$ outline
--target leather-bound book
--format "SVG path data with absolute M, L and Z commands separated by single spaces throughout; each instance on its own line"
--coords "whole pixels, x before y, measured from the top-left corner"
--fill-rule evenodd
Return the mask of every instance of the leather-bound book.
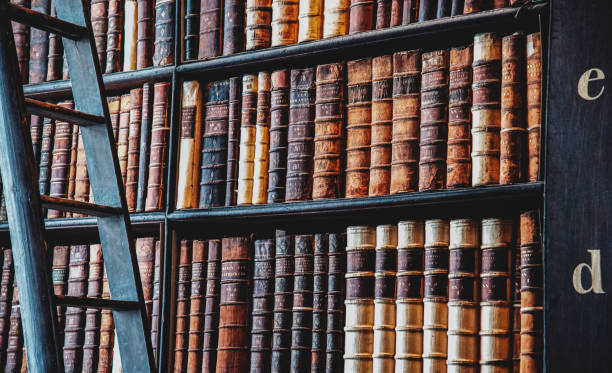
M 492 9 L 493 3 L 493 1 L 489 0 L 464 0 L 464 7 L 463 12 L 464 14 L 468 14 L 482 11 Z
M 267 200 L 268 168 L 268 153 L 270 140 L 269 138 L 270 116 L 271 93 L 270 90 L 270 73 L 266 72 L 259 72 L 258 77 L 257 109 L 256 112 L 256 125 L 254 155 L 253 182 L 252 204 L 265 204 Z
M 375 28 L 378 29 L 389 28 L 391 21 L 392 14 L 391 16 L 392 6 L 392 0 L 378 0 L 376 6 L 375 5 L 376 11 L 376 19 Z M 397 20 L 397 16 L 394 18 Z
M 493 0 L 493 7 L 494 9 L 501 8 L 509 6 L 509 0 Z
M 199 48 L 199 36 L 200 14 L 199 15 L 200 7 L 200 0 L 189 0 L 184 3 L 184 37 L 184 60 L 187 61 L 197 59 Z
M 38 163 L 39 161 L 41 146 L 42 137 L 43 117 L 35 115 L 31 115 L 30 118 L 30 134 L 32 141 L 32 148 L 35 155 L 35 162 Z
M 294 237 L 285 232 L 277 229 L 276 234 L 275 271 L 275 278 L 273 318 L 273 327 L 271 365 L 271 373 L 284 373 L 290 370 L 290 358 L 292 315 L 294 279 Z
M 317 40 L 322 39 L 323 25 L 323 0 L 308 0 L 299 2 L 298 29 L 298 42 Z
M 225 206 L 236 205 L 237 193 L 238 163 L 241 119 L 242 77 L 233 77 L 229 79 L 229 103 L 228 126 L 228 142 L 227 165 L 226 183 Z
M 223 0 L 201 0 L 200 5 L 200 16 L 198 56 L 198 59 L 206 59 L 220 55 L 222 51 L 222 40 L 221 25 L 223 16 L 222 11 Z
M 138 8 L 137 17 L 136 65 L 136 69 L 141 69 L 149 67 L 152 65 L 153 46 L 154 34 L 154 2 L 150 0 L 138 0 L 137 3 Z
M 270 368 L 273 322 L 274 290 L 274 281 L 275 241 L 272 239 L 258 240 L 254 242 L 254 261 L 253 284 L 252 305 L 251 328 L 250 367 L 250 373 L 268 372 Z
M 107 101 L 111 121 L 111 125 L 115 142 L 117 144 L 119 129 L 120 107 L 121 96 L 115 96 L 111 97 L 107 97 Z
M 314 264 L 313 235 L 295 235 L 294 267 L 295 271 L 294 276 L 293 301 L 292 312 L 293 312 L 292 325 L 292 336 L 290 366 L 290 372 L 297 373 L 310 371 L 311 365 L 312 319 L 313 301 L 313 278 Z
M 379 225 L 376 229 L 375 285 L 374 311 L 374 338 L 373 361 L 373 370 L 377 372 L 394 372 L 396 309 L 395 299 L 396 295 L 397 251 L 397 225 Z
M 349 22 L 349 35 L 374 29 L 376 14 L 376 2 L 373 0 L 361 1 L 363 0 L 350 0 L 350 4 L 349 9 L 350 9 Z
M 323 20 L 323 37 L 325 38 L 337 36 L 342 36 L 348 34 L 349 24 L 349 0 L 328 0 L 324 1 Z
M 452 0 L 451 11 L 451 16 L 462 15 L 464 11 L 464 0 Z
M 472 96 L 472 185 L 476 186 L 499 183 L 500 165 L 500 140 L 501 118 L 500 105 L 501 83 L 501 39 L 494 33 L 475 34 L 474 41 L 474 50 Z
M 274 71 L 271 75 L 271 94 L 270 117 L 270 126 L 269 133 L 270 137 L 269 152 L 268 177 L 268 192 L 267 203 L 285 202 L 285 184 L 287 169 L 287 135 L 289 119 L 289 102 L 290 70 L 286 69 Z
M 106 64 L 105 73 L 109 73 L 121 71 L 121 56 L 122 52 L 121 48 L 122 44 L 123 8 L 120 0 L 108 0 L 108 7 L 107 12 L 108 18 L 106 38 L 107 36 L 106 45 Z
M 222 206 L 225 202 L 227 166 L 228 105 L 229 91 L 229 84 L 228 80 L 223 80 L 210 83 L 207 86 L 207 94 L 206 98 L 203 135 L 201 151 L 199 197 L 199 208 L 205 208 L 216 206 Z
M 124 21 L 123 30 L 124 34 L 123 59 L 123 71 L 128 71 L 136 69 L 137 51 L 137 29 L 138 25 L 137 21 L 138 13 L 138 4 L 137 0 L 125 0 L 124 5 Z
M 424 253 L 425 233 L 423 221 L 400 221 L 398 225 L 398 254 L 396 316 L 396 330 L 395 368 L 397 372 L 422 372 L 423 334 L 423 287 Z
M 345 276 L 346 268 L 345 235 L 342 233 L 329 233 L 328 238 L 328 269 L 327 302 L 326 352 L 325 372 L 328 373 L 343 371 L 343 356 L 344 346 L 343 339 L 344 335 L 343 328 L 344 320 Z
M 393 101 L 391 165 L 390 192 L 392 194 L 418 190 L 418 171 L 420 120 L 421 50 L 408 51 L 398 52 L 393 55 Z
M 371 122 L 372 115 L 371 110 L 372 88 L 372 58 L 367 58 L 347 62 L 347 89 L 348 93 L 347 114 L 346 170 L 345 197 L 350 198 L 368 196 L 370 168 Z
M 79 125 L 73 125 L 72 130 L 72 135 L 70 153 L 70 159 L 68 180 L 67 197 L 69 199 L 74 199 L 75 188 L 76 180 L 76 171 L 78 150 L 79 130 Z M 70 212 L 66 212 L 66 217 L 72 217 L 74 213 Z
M 179 151 L 178 160 L 178 176 L 176 198 L 176 208 L 181 209 L 196 208 L 198 199 L 198 182 L 199 177 L 201 132 L 202 116 L 202 92 L 199 81 L 184 81 L 182 87 L 181 121 Z
M 125 94 L 121 96 L 120 106 L 119 131 L 117 141 L 117 151 L 122 179 L 125 186 L 127 171 L 128 152 L 129 138 L 130 112 L 131 104 L 131 98 L 130 94 Z
M 447 355 L 448 295 L 449 251 L 449 222 L 444 220 L 435 219 L 425 221 L 425 243 L 424 287 L 423 336 L 423 372 L 445 372 Z
M 12 22 L 11 24 L 12 28 L 20 74 L 20 79 L 23 84 L 28 83 L 29 53 L 29 29 L 27 25 L 19 22 Z M 13 4 L 28 8 L 30 7 L 30 1 L 26 0 L 11 0 L 10 3 Z
M 420 149 L 419 168 L 419 191 L 445 189 L 446 169 L 447 133 L 448 129 L 448 99 L 449 77 L 449 50 L 439 50 L 433 52 L 423 53 L 422 58 L 421 97 Z
M 242 82 L 242 104 L 241 115 L 240 134 L 237 187 L 237 204 L 251 204 L 253 195 L 253 186 L 256 126 L 257 114 L 257 105 L 258 75 L 244 75 Z
M 85 316 L 83 354 L 82 372 L 87 373 L 97 373 L 100 340 L 100 325 L 101 317 L 100 310 L 90 308 L 86 310 Z M 102 294 L 102 280 L 104 268 L 102 253 L 102 249 L 100 244 L 93 244 L 89 246 L 89 265 L 87 291 L 87 298 L 100 298 Z
M 136 212 L 140 212 L 144 211 L 146 200 L 148 181 L 150 152 L 151 136 L 151 132 L 153 113 L 153 100 L 154 92 L 153 84 L 149 83 L 145 83 L 143 86 L 142 97 L 142 103 L 140 129 L 140 136 L 138 174 L 137 178 L 138 182 L 136 200 Z
M 520 228 L 520 218 L 515 220 L 515 222 L 518 226 L 515 231 L 517 235 L 515 238 L 511 253 L 511 261 L 512 265 L 511 272 L 511 293 L 512 309 L 511 313 L 512 337 L 512 373 L 520 373 L 521 339 L 521 256 L 520 247 L 521 243 Z
M 164 172 L 166 164 L 166 152 L 169 129 L 168 122 L 168 105 L 170 86 L 170 82 L 160 82 L 154 84 L 153 112 L 151 130 L 151 139 L 147 193 L 145 211 L 153 211 L 162 209 L 164 199 L 163 193 L 165 189 L 164 184 Z
M 67 307 L 66 312 L 66 320 L 64 340 L 63 355 L 65 372 L 82 372 L 85 313 L 85 308 Z M 88 245 L 76 245 L 70 247 L 70 258 L 67 296 L 82 297 L 87 295 L 89 255 L 89 249 Z
M 160 312 L 160 286 L 161 278 L 160 280 L 161 270 L 161 244 L 160 240 L 155 240 L 155 252 L 153 276 L 153 288 L 151 312 L 151 337 L 153 353 L 156 362 L 158 359 L 159 336 Z
M 479 221 L 471 219 L 450 220 L 449 269 L 448 334 L 448 345 L 447 372 L 478 372 L 479 313 L 478 296 L 479 230 Z
M 402 25 L 407 25 L 418 21 L 419 0 L 404 0 L 403 5 L 402 21 Z
M 544 321 L 543 308 L 543 278 L 541 224 L 540 211 L 532 210 L 521 214 L 520 221 L 521 288 L 520 292 L 521 304 L 521 319 L 520 328 L 521 332 L 520 349 L 520 371 L 527 373 L 537 373 L 543 371 L 543 325 Z
M 188 240 L 180 240 L 179 259 L 177 278 L 176 296 L 174 358 L 174 372 L 178 373 L 186 371 L 187 367 L 188 353 L 189 318 L 190 302 L 191 273 L 192 255 L 192 241 Z
M 314 141 L 315 97 L 316 93 L 315 86 L 315 69 L 310 67 L 305 69 L 295 69 L 291 71 L 291 83 L 289 115 L 286 187 L 285 202 L 307 200 L 312 198 L 313 183 Z
M 14 273 L 13 269 L 12 252 L 11 248 L 5 247 L 3 250 L 3 255 L 2 270 L 0 284 L 0 367 L 5 365 L 6 359 L 6 351 L 8 347 L 8 343 L 10 324 L 11 304 L 13 289 L 13 277 Z
M 429 20 L 436 18 L 437 12 L 437 4 L 438 0 L 419 0 L 418 2 L 419 6 L 418 11 L 418 21 L 421 22 Z
M 215 372 L 218 340 L 219 311 L 220 290 L 221 256 L 221 240 L 208 240 L 208 247 L 207 271 L 206 284 L 203 336 L 202 357 L 202 373 L 211 373 Z
M 402 25 L 403 9 L 404 0 L 391 0 L 390 15 L 390 22 L 389 26 L 393 27 L 396 26 Z M 407 0 L 405 1 L 409 1 L 411 0 Z
M 78 201 L 85 202 L 89 201 L 90 186 L 86 161 L 86 157 L 84 145 L 82 138 L 82 133 L 79 129 L 78 137 L 76 166 L 74 199 Z M 73 217 L 79 217 L 84 215 L 73 213 Z
M 144 237 L 142 238 L 137 238 L 136 241 L 135 246 L 142 287 L 143 296 L 145 303 L 146 313 L 149 319 L 151 318 L 152 305 L 153 285 L 154 258 L 155 252 L 155 237 Z
M 314 156 L 313 189 L 312 199 L 333 198 L 341 198 L 342 184 L 341 174 L 342 170 L 342 158 L 344 137 L 345 101 L 345 69 L 343 62 L 317 66 L 316 81 Z
M 526 41 L 526 81 L 527 87 L 526 92 L 527 114 L 528 145 L 527 150 L 528 155 L 527 180 L 531 182 L 539 181 L 540 145 L 540 137 L 542 118 L 541 112 L 542 70 L 541 36 L 539 32 L 527 35 Z
M 4 373 L 16 373 L 21 371 L 23 347 L 23 337 L 19 301 L 19 297 L 16 284 L 15 282 L 13 291 L 11 312 L 10 317 L 10 326 L 8 334 L 8 343 L 6 353 L 6 362 L 4 368 Z
M 393 92 L 393 55 L 385 55 L 372 58 L 372 108 L 371 149 L 370 177 L 369 188 L 369 196 L 387 195 L 390 191 L 391 167 L 392 160 L 393 102 L 392 92 Z
M 29 73 L 29 79 L 28 81 L 30 84 L 41 83 L 46 80 L 47 72 L 48 43 L 48 32 L 35 28 L 31 28 L 30 33 Z M 34 11 L 46 14 L 50 14 L 51 4 L 51 0 L 35 0 L 30 2 L 30 8 Z
M 106 310 L 101 310 L 100 335 L 100 340 L 99 355 L 97 371 L 99 373 L 111 373 L 113 358 L 114 332 L 114 321 L 112 311 L 104 309 Z M 103 273 L 102 294 L 102 299 L 110 299 L 110 295 L 106 271 L 105 269 Z
M 358 226 L 348 226 L 347 230 L 346 243 L 347 241 L 346 252 L 347 257 L 346 280 L 345 321 L 344 330 L 345 334 L 344 373 L 359 372 L 371 372 L 373 368 L 373 340 L 375 280 L 375 259 L 376 231 L 374 227 Z
M 66 293 L 68 274 L 68 267 L 70 250 L 70 246 L 56 246 L 53 248 L 52 271 L 52 279 L 55 295 L 65 295 Z M 58 334 L 59 332 L 58 339 L 63 342 L 65 319 L 65 307 L 57 306 Z M 6 252 L 3 260 L 7 261 Z M 7 259 L 12 261 L 12 256 Z
M 90 15 L 96 50 L 97 54 L 101 73 L 105 73 L 107 50 L 106 52 L 107 40 L 108 18 L 108 12 L 109 0 L 91 0 L 90 5 Z
M 223 38 L 222 55 L 229 55 L 241 52 L 245 50 L 245 12 L 246 0 L 224 0 L 223 11 Z
M 175 0 L 155 0 L 155 32 L 153 62 L 153 66 L 163 66 L 173 64 L 174 60 L 174 49 L 175 14 Z
M 298 39 L 298 31 L 299 1 L 295 0 L 272 0 L 272 18 L 271 25 L 272 29 L 271 40 L 271 46 L 278 46 L 292 44 L 296 43 Z
M 472 77 L 471 66 L 473 57 L 472 46 L 457 47 L 450 50 L 450 72 L 449 95 L 449 119 L 448 126 L 446 187 L 451 188 L 467 187 L 471 185 L 471 101 L 472 97 L 471 88 Z
M 272 1 L 273 0 L 247 0 L 246 7 L 246 26 L 245 30 L 246 36 L 246 50 L 251 50 L 265 48 L 269 47 L 271 42 Z
M 311 352 L 311 373 L 324 373 L 326 368 L 327 310 L 328 272 L 328 234 L 316 234 L 314 239 L 313 289 L 312 331 Z
M 237 373 L 246 371 L 249 366 L 249 303 L 252 252 L 250 239 L 246 237 L 223 238 L 222 245 L 220 317 L 219 324 L 218 355 L 216 367 L 217 372 Z
M 132 212 L 136 211 L 137 201 L 138 176 L 139 172 L 140 140 L 142 113 L 142 100 L 143 92 L 142 88 L 135 88 L 130 91 L 130 105 L 128 142 L 127 165 L 125 188 L 128 210 Z
M 480 371 L 484 373 L 493 372 L 510 372 L 511 358 L 511 313 L 510 282 L 511 252 L 513 245 L 513 220 L 490 218 L 482 220 L 481 247 L 481 265 L 480 342 Z
M 57 121 L 54 139 L 53 154 L 53 159 L 51 165 L 50 192 L 50 196 L 55 197 L 66 198 L 68 190 L 68 180 L 70 163 L 72 135 L 73 126 L 69 122 Z M 57 218 L 63 216 L 63 212 L 56 210 L 48 210 L 47 218 Z M 60 103 L 60 106 L 67 108 L 73 108 L 73 104 L 70 100 Z
M 502 42 L 501 107 L 500 159 L 500 184 L 511 184 L 523 181 L 525 168 L 523 163 L 524 145 L 526 137 L 525 108 L 524 100 L 525 92 L 525 39 L 524 34 L 518 32 L 510 35 L 503 37 Z
M 453 0 L 438 0 L 436 18 L 441 18 L 448 17 L 451 15 L 452 1 Z
M 39 191 L 41 195 L 49 195 L 52 159 L 52 155 L 55 133 L 55 121 L 49 118 L 45 118 L 43 125 L 39 164 Z
M 207 242 L 202 240 L 193 240 L 191 272 L 191 289 L 189 315 L 189 333 L 188 342 L 187 373 L 200 373 L 202 361 L 202 338 L 204 322 L 206 272 Z

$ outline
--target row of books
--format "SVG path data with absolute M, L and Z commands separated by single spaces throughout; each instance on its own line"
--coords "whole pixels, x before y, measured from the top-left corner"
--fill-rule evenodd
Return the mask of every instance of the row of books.
M 206 240 L 180 241 L 175 300 L 174 372 L 348 372 L 542 372 L 543 294 L 540 211 L 527 211 L 518 216 L 502 218 L 408 221 L 374 227 L 349 225 L 345 233 L 293 234 L 277 230 L 275 239 L 256 239 L 241 237 Z
M 539 33 L 528 34 L 516 33 L 502 37 L 493 32 L 474 35 L 474 44 L 429 52 L 413 50 L 369 58 L 321 65 L 310 68 L 261 72 L 209 83 L 203 90 L 199 81 L 188 81 L 183 83 L 181 124 L 176 209 L 184 209 L 239 204 L 258 204 L 344 197 L 349 198 L 486 185 L 537 181 L 539 171 L 541 112 L 541 50 Z

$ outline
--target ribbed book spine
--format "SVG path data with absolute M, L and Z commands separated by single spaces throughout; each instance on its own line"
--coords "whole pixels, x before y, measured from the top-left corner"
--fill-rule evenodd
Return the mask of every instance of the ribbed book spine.
M 298 42 L 317 40 L 322 39 L 323 23 L 323 0 L 308 0 L 299 2 L 298 29 Z
M 148 182 L 151 136 L 151 131 L 153 112 L 153 86 L 150 82 L 143 85 L 142 98 L 142 103 L 140 129 L 140 151 L 138 169 L 138 183 L 136 201 L 136 212 L 143 212 L 145 207 Z
M 272 0 L 247 0 L 246 7 L 246 26 L 245 30 L 246 36 L 246 50 L 252 50 L 270 47 L 271 41 L 272 2 Z
M 378 29 L 388 28 L 391 22 L 391 18 L 392 0 L 378 0 L 376 6 L 376 20 L 375 27 L 378 31 Z
M 201 0 L 200 5 L 199 47 L 198 52 L 198 59 L 206 59 L 220 55 L 222 51 L 222 41 L 221 24 L 223 17 L 222 8 L 223 0 Z
M 82 372 L 87 373 L 96 373 L 97 371 L 100 342 L 100 324 L 101 318 L 100 310 L 94 309 L 87 309 L 86 312 L 84 330 L 83 357 Z M 89 246 L 89 265 L 87 291 L 87 298 L 100 298 L 102 294 L 102 280 L 104 268 L 102 253 L 102 248 L 100 244 L 93 244 Z
M 275 274 L 273 330 L 271 369 L 271 373 L 284 373 L 290 370 L 290 359 L 292 312 L 294 280 L 294 241 L 293 236 L 287 235 L 285 231 L 276 230 Z
M 151 318 L 151 336 L 154 359 L 156 362 L 158 359 L 159 336 L 160 312 L 160 297 L 161 253 L 161 244 L 160 240 L 156 240 L 155 245 L 154 271 L 153 278 L 153 286 Z
M 328 0 L 324 1 L 323 20 L 323 38 L 347 35 L 349 26 L 349 0 Z
M 6 246 L 3 250 L 3 254 L 2 271 L 0 283 L 0 366 L 4 366 L 6 362 L 6 352 L 8 348 L 8 343 L 10 324 L 11 306 L 11 302 L 13 294 L 13 279 L 14 275 L 12 255 L 12 250 Z
M 326 366 L 326 344 L 327 310 L 328 272 L 328 234 L 315 234 L 314 239 L 313 291 L 312 331 L 311 352 L 311 373 L 324 373 Z
M 227 165 L 226 185 L 225 206 L 231 206 L 236 204 L 237 193 L 238 164 L 240 135 L 241 117 L 242 77 L 233 77 L 229 79 L 229 103 L 228 126 L 228 142 Z
M 68 182 L 71 152 L 72 133 L 73 125 L 67 122 L 57 121 L 54 139 L 53 154 L 53 158 L 51 166 L 50 193 L 51 197 L 67 198 L 68 190 Z M 65 213 L 55 210 L 48 210 L 48 218 L 55 218 L 62 217 Z M 73 108 L 73 103 L 69 101 L 61 102 L 60 106 L 67 108 Z
M 293 304 L 292 310 L 293 314 L 290 372 L 297 373 L 310 371 L 311 365 L 312 319 L 313 285 L 314 256 L 313 243 L 313 236 L 309 235 L 295 235 L 294 277 Z
M 344 315 L 345 285 L 346 259 L 345 244 L 345 235 L 342 233 L 329 233 L 328 238 L 328 273 L 327 296 L 327 312 L 326 345 L 325 352 L 326 356 L 325 369 L 326 373 L 338 372 L 343 371 L 344 331 L 343 333 Z
M 205 295 L 206 272 L 207 242 L 200 240 L 193 240 L 191 272 L 189 323 L 188 351 L 187 362 L 187 373 L 200 373 L 202 366 L 202 341 L 204 321 Z
M 175 0 L 155 0 L 155 32 L 153 62 L 153 66 L 162 66 L 174 64 L 174 56 L 175 20 Z
M 273 239 L 267 239 L 265 240 L 257 240 L 254 244 L 254 265 L 253 284 L 251 330 L 250 365 L 250 373 L 262 373 L 269 372 L 270 364 L 272 341 L 274 294 L 274 280 L 275 243 Z
M 69 246 L 55 246 L 53 250 L 52 269 L 52 279 L 55 295 L 65 295 L 67 286 L 68 270 L 69 258 L 70 250 Z M 58 328 L 59 332 L 58 339 L 63 342 L 63 337 L 65 321 L 65 307 L 57 306 Z M 12 262 L 12 255 L 7 259 L 5 251 L 5 264 L 8 259 Z
M 187 354 L 188 346 L 189 324 L 190 295 L 191 279 L 192 248 L 193 242 L 189 240 L 181 240 L 180 242 L 178 271 L 177 276 L 175 332 L 174 353 L 174 372 L 178 373 L 186 371 L 188 358 Z
M 222 51 L 223 55 L 229 55 L 241 52 L 245 50 L 245 11 L 246 1 L 242 0 L 224 0 L 223 13 L 223 44 Z
M 349 35 L 374 29 L 376 13 L 376 2 L 373 0 L 350 0 L 350 4 L 349 8 L 350 12 L 349 19 Z
M 142 88 L 135 88 L 130 91 L 130 118 L 128 139 L 127 169 L 125 186 L 127 205 L 130 212 L 136 211 L 137 201 L 138 176 L 139 172 L 140 141 L 142 114 L 142 98 L 143 92 Z M 79 141 L 79 149 L 81 149 L 81 141 Z
M 526 81 L 527 87 L 526 91 L 527 113 L 528 147 L 528 155 L 527 180 L 531 182 L 539 181 L 540 147 L 540 137 L 542 117 L 541 113 L 542 67 L 541 34 L 537 32 L 528 35 L 526 39 Z
M 153 284 L 154 259 L 155 251 L 155 237 L 145 237 L 136 239 L 136 249 L 137 259 L 141 281 L 146 313 L 149 320 L 151 319 L 152 306 Z
M 221 263 L 221 240 L 208 240 L 208 251 L 205 304 L 202 355 L 202 373 L 209 373 L 215 372 L 216 367 L 218 338 L 219 312 Z
M 130 94 L 125 94 L 121 96 L 120 105 L 119 130 L 117 144 L 117 151 L 119 162 L 120 170 L 124 186 L 126 181 L 127 171 L 128 145 L 129 143 L 129 127 L 130 117 L 131 99 Z
M 108 12 L 109 0 L 92 0 L 90 4 L 90 15 L 96 50 L 100 67 L 101 73 L 105 73 L 106 63 L 106 55 L 108 20 Z
M 84 326 L 85 322 L 85 308 L 69 307 L 66 310 L 66 319 L 64 343 L 63 354 L 65 372 L 82 372 L 83 354 Z M 88 271 L 89 257 L 89 247 L 86 245 L 78 245 L 70 247 L 70 259 L 67 296 L 84 297 L 87 292 Z
M 138 0 L 137 7 L 138 5 L 137 26 L 137 42 L 136 69 L 141 69 L 152 66 L 153 45 L 154 39 L 154 2 L 149 0 Z
M 29 75 L 29 84 L 41 83 L 45 81 L 47 74 L 48 41 L 48 32 L 35 28 L 31 28 L 30 33 Z M 49 15 L 51 8 L 51 0 L 36 0 L 31 3 L 30 8 L 34 11 Z
M 13 289 L 11 313 L 10 316 L 10 326 L 8 334 L 8 345 L 6 353 L 6 361 L 4 369 L 4 373 L 15 373 L 20 372 L 22 364 L 23 344 L 23 338 L 21 317 L 20 312 L 19 297 L 16 283 L 14 283 Z
M 45 118 L 44 120 L 41 144 L 39 168 L 39 191 L 41 195 L 48 195 L 50 191 L 50 183 L 52 159 L 52 155 L 55 133 L 55 121 L 49 118 Z
M 393 114 L 393 55 L 385 55 L 372 58 L 372 110 L 371 147 L 370 178 L 369 185 L 369 196 L 388 195 L 390 190 L 392 146 Z
M 270 137 L 269 154 L 268 179 L 268 192 L 267 203 L 285 202 L 285 184 L 287 169 L 287 135 L 289 120 L 289 101 L 290 71 L 289 69 L 274 71 L 271 75 L 271 92 L 270 125 L 269 133 Z
M 106 38 L 106 68 L 104 69 L 105 73 L 109 73 L 121 71 L 121 57 L 123 14 L 123 9 L 120 0 L 108 0 L 107 16 L 108 15 Z
M 419 4 L 418 11 L 418 21 L 421 22 L 429 20 L 436 18 L 437 12 L 437 4 L 438 0 L 419 0 L 418 3 Z
M 272 0 L 272 18 L 271 25 L 272 29 L 271 42 L 271 46 L 278 46 L 292 44 L 296 43 L 298 39 L 298 31 L 299 1 L 293 0 Z
M 254 162 L 257 109 L 258 75 L 244 75 L 242 82 L 242 101 L 239 150 L 238 169 L 237 198 L 237 204 L 252 204 L 253 192 L 253 184 Z
M 138 2 L 135 0 L 125 0 L 124 5 L 124 19 L 123 30 L 124 34 L 123 63 L 123 71 L 128 71 L 136 69 L 137 49 L 137 29 L 138 25 L 137 21 L 138 13 Z
M 114 320 L 111 310 L 101 310 L 100 337 L 100 344 L 98 364 L 98 373 L 111 373 L 113 358 L 114 332 Z M 110 299 L 110 294 L 106 271 L 105 269 L 103 273 L 102 296 L 103 299 Z
M 20 79 L 23 84 L 28 83 L 29 53 L 30 50 L 29 45 L 30 32 L 29 27 L 25 24 L 17 22 L 13 22 L 11 23 L 17 56 L 20 74 Z M 10 3 L 28 8 L 30 7 L 30 1 L 26 0 L 11 0 Z
M 271 95 L 270 88 L 270 73 L 266 72 L 259 72 L 258 77 L 258 84 L 255 139 L 254 158 L 253 185 L 253 189 L 252 204 L 265 204 L 267 200 L 268 168 L 268 155 L 270 139 L 269 139 Z
M 153 114 L 152 118 L 150 152 L 147 193 L 145 211 L 152 211 L 159 210 L 163 207 L 164 173 L 166 162 L 166 152 L 169 129 L 168 122 L 168 103 L 170 83 L 165 82 L 155 83 L 154 88 Z
M 184 60 L 187 61 L 197 59 L 198 56 L 199 44 L 200 6 L 200 0 L 187 0 L 184 5 L 185 9 L 184 30 Z

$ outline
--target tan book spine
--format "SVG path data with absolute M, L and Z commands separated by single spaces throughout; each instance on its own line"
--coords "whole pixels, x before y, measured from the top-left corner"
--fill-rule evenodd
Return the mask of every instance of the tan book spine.
M 121 96 L 114 96 L 109 98 L 108 96 L 107 101 L 113 134 L 116 143 L 117 141 L 119 128 L 120 106 Z
M 527 179 L 531 182 L 539 181 L 540 147 L 540 137 L 542 118 L 541 112 L 542 70 L 542 64 L 541 37 L 540 33 L 536 32 L 528 35 L 526 39 L 526 60 L 527 88 L 526 92 L 527 110 L 528 150 L 528 156 Z
M 121 95 L 120 106 L 119 128 L 117 144 L 117 151 L 123 184 L 125 185 L 127 174 L 127 164 L 129 140 L 129 126 L 130 118 L 131 98 L 130 94 Z
M 253 191 L 252 204 L 265 204 L 267 200 L 268 170 L 268 155 L 270 140 L 269 130 L 270 126 L 271 82 L 269 72 L 259 72 L 258 77 L 257 110 L 254 157 L 253 186 Z
M 323 37 L 325 38 L 345 35 L 348 33 L 349 23 L 349 0 L 324 0 L 323 21 Z
M 78 153 L 79 129 L 79 125 L 73 125 L 72 130 L 72 138 L 70 152 L 70 160 L 68 180 L 68 186 L 67 199 L 74 199 L 75 194 L 76 180 L 77 158 Z M 66 214 L 67 217 L 72 217 L 72 212 Z
M 138 24 L 137 20 L 138 14 L 138 4 L 136 0 L 126 0 L 124 4 L 124 34 L 123 65 L 123 71 L 136 70 L 137 52 L 137 40 Z
M 256 126 L 257 108 L 258 75 L 244 75 L 242 87 L 242 114 L 240 130 L 239 156 L 238 169 L 237 204 L 252 204 L 255 149 Z
M 297 0 L 272 0 L 272 18 L 271 25 L 272 29 L 271 46 L 277 46 L 297 43 L 298 31 L 298 23 L 299 5 Z
M 393 99 L 392 95 L 393 87 L 393 55 L 386 55 L 372 58 L 372 105 L 371 152 L 369 194 L 371 196 L 387 195 L 390 191 L 393 123 Z
M 126 180 L 126 198 L 129 212 L 136 211 L 140 154 L 140 140 L 142 113 L 143 88 L 135 88 L 130 91 L 131 98 L 130 119 L 128 139 L 128 154 Z
M 88 202 L 89 198 L 89 192 L 90 186 L 88 176 L 88 172 L 86 162 L 86 157 L 82 135 L 81 131 L 79 131 L 78 135 L 77 154 L 77 158 L 75 180 L 75 186 L 74 199 L 78 201 Z M 85 215 L 73 213 L 73 217 L 79 217 Z
M 298 30 L 298 42 L 317 40 L 322 39 L 323 29 L 323 6 L 324 0 L 304 0 L 299 1 Z
M 245 30 L 246 42 L 246 50 L 251 50 L 270 47 L 271 41 L 272 0 L 247 0 L 246 7 L 246 26 Z

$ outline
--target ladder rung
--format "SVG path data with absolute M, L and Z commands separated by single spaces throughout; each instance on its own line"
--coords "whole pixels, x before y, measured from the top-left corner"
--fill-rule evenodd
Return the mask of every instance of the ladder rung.
M 39 29 L 63 36 L 72 40 L 78 40 L 87 34 L 87 28 L 68 22 L 62 20 L 58 18 L 10 3 L 9 3 L 7 8 L 9 17 L 12 20 Z
M 53 119 L 67 122 L 77 124 L 81 126 L 94 125 L 105 123 L 105 118 L 101 116 L 93 115 L 53 104 L 28 98 L 25 98 L 26 111 L 30 114 L 37 115 Z
M 44 208 L 52 209 L 62 211 L 68 211 L 81 214 L 99 217 L 115 216 L 118 215 L 123 214 L 123 210 L 120 208 L 101 205 L 83 202 L 62 198 L 52 197 L 45 195 L 40 195 L 41 203 Z
M 68 296 L 56 295 L 56 305 L 99 309 L 108 309 L 118 311 L 138 310 L 140 306 L 139 302 L 133 301 L 128 301 L 92 298 Z

